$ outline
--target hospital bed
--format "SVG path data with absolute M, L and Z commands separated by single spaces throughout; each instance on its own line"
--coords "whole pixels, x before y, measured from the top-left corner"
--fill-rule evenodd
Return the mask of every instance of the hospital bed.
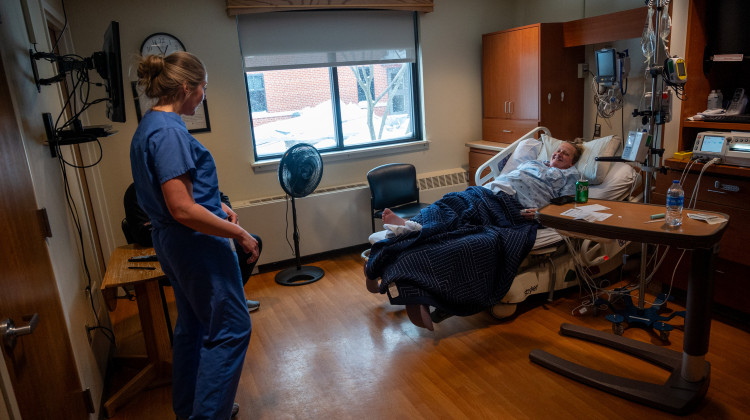
M 593 238 L 582 240 L 565 241 L 563 237 L 553 229 L 539 228 L 533 249 L 521 264 L 508 292 L 489 310 L 494 317 L 501 319 L 514 314 L 517 305 L 529 296 L 542 293 L 548 293 L 548 300 L 552 300 L 554 291 L 578 285 L 580 276 L 599 277 L 611 272 L 622 264 L 622 254 L 630 247 L 628 242 Z M 631 164 L 623 162 L 597 162 L 594 157 L 615 157 L 621 149 L 621 139 L 615 135 L 584 142 L 584 152 L 576 164 L 577 169 L 590 181 L 589 197 L 603 199 L 640 201 L 640 196 L 633 196 L 633 192 L 641 182 L 640 175 Z M 475 175 L 476 185 L 486 185 L 503 173 L 512 170 L 522 162 L 531 159 L 549 160 L 561 140 L 554 139 L 546 127 L 538 127 L 524 135 L 479 167 Z M 379 231 L 369 237 L 370 244 L 386 238 L 386 231 Z M 438 322 L 447 316 L 434 309 L 431 315 L 434 322 Z M 574 256 L 568 247 L 569 243 L 576 247 Z M 363 253 L 363 259 L 367 259 L 369 249 Z

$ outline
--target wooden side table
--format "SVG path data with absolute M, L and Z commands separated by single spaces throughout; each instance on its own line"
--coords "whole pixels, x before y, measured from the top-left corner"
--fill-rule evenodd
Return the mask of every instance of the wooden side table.
M 623 337 L 567 323 L 561 325 L 561 333 L 607 346 L 643 359 L 670 371 L 671 375 L 664 384 L 655 384 L 612 375 L 570 362 L 539 349 L 533 350 L 529 356 L 532 361 L 585 384 L 596 387 L 621 397 L 677 414 L 686 414 L 694 409 L 707 392 L 710 376 L 710 365 L 705 359 L 709 343 L 711 316 L 710 308 L 713 291 L 713 266 L 718 250 L 718 243 L 729 222 L 711 225 L 688 218 L 686 213 L 709 213 L 729 219 L 725 214 L 698 210 L 683 210 L 683 225 L 678 229 L 670 229 L 663 223 L 644 223 L 650 220 L 650 215 L 664 212 L 664 206 L 616 201 L 590 200 L 585 205 L 600 204 L 610 208 L 601 212 L 613 214 L 605 221 L 589 222 L 560 215 L 566 210 L 576 207 L 575 202 L 560 206 L 550 204 L 538 211 L 538 219 L 545 226 L 569 232 L 608 238 L 666 245 L 693 250 L 688 286 L 683 349 L 682 353 Z
M 126 245 L 115 249 L 110 257 L 101 288 L 109 311 L 115 310 L 117 287 L 134 286 L 140 321 L 146 347 L 147 363 L 145 367 L 104 403 L 106 416 L 111 417 L 115 411 L 142 390 L 171 383 L 172 363 L 172 355 L 166 320 L 161 306 L 159 281 L 166 278 L 158 262 L 127 262 L 130 257 L 155 254 L 153 248 L 142 247 L 135 245 Z M 130 269 L 131 266 L 154 268 L 152 269 Z

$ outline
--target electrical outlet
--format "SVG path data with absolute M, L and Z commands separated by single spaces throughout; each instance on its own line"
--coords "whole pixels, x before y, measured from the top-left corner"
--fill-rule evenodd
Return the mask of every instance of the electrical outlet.
M 578 66 L 578 78 L 584 78 L 589 69 L 588 63 L 579 63 Z
M 597 123 L 594 128 L 594 133 L 593 137 L 595 138 L 599 138 L 601 135 L 601 125 Z

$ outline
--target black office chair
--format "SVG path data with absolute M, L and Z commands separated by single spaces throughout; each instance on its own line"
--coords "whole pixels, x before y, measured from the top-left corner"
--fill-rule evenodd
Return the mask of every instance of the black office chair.
M 415 167 L 410 164 L 392 163 L 379 166 L 369 171 L 367 177 L 371 193 L 371 209 L 372 229 L 375 233 L 375 218 L 382 218 L 383 209 L 389 208 L 397 215 L 405 219 L 409 219 L 417 215 L 421 209 L 428 206 L 429 204 L 420 203 Z

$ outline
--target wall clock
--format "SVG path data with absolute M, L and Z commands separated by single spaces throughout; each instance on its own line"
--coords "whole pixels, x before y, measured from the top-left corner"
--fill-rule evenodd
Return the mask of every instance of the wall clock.
M 179 39 L 171 34 L 159 32 L 148 36 L 142 43 L 140 51 L 142 56 L 153 55 L 159 55 L 166 56 L 175 51 L 186 51 L 185 47 Z

